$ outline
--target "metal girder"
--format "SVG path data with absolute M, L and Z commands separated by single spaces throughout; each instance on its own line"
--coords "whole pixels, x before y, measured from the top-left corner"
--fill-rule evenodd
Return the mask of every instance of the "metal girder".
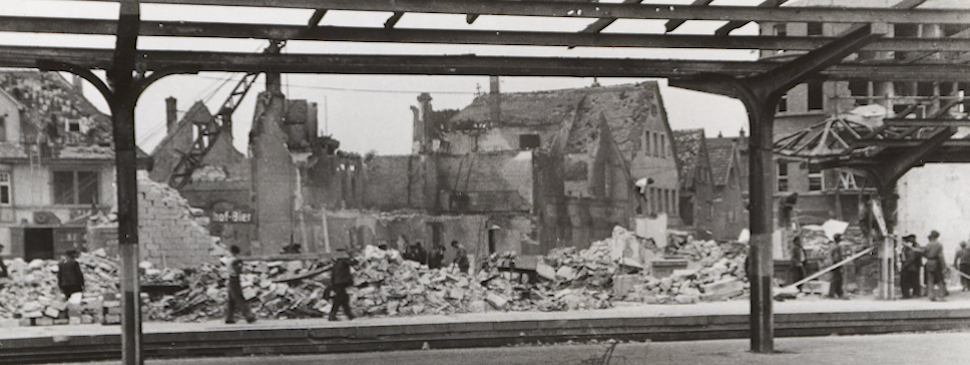
M 308 24 L 308 28 L 312 29 L 317 27 L 320 22 L 324 17 L 328 10 L 326 9 L 316 9 L 309 19 Z M 247 26 L 253 26 L 253 24 L 247 24 Z M 158 25 L 158 27 L 165 27 L 162 25 Z M 186 22 L 177 22 L 183 24 Z M 4 21 L 0 20 L 0 24 Z M 211 23 L 205 23 L 208 24 L 213 24 Z M 275 38 L 278 39 L 280 38 Z
M 873 33 L 870 25 L 866 24 L 857 26 L 845 33 L 838 39 L 769 71 L 765 74 L 756 77 L 756 82 L 761 92 L 778 92 L 783 93 L 792 87 L 803 81 L 809 76 L 837 63 L 850 54 L 858 51 L 862 46 L 873 41 L 883 35 Z
M 177 66 L 186 71 L 264 72 L 303 73 L 396 74 L 453 75 L 556 76 L 597 77 L 654 77 L 681 78 L 708 73 L 718 73 L 736 76 L 749 76 L 766 72 L 779 66 L 777 62 L 755 61 L 709 61 L 654 59 L 582 58 L 485 56 L 464 55 L 452 56 L 396 55 L 283 54 L 275 55 L 248 53 L 191 51 L 138 51 L 138 70 L 157 70 L 167 66 Z M 810 80 L 854 80 L 920 81 L 970 79 L 970 65 L 872 65 L 842 64 L 829 67 Z M 103 49 L 67 48 L 16 46 L 0 46 L 0 63 L 8 67 L 36 67 L 36 60 L 42 59 L 71 63 L 92 69 L 106 69 L 111 67 L 112 51 Z
M 871 167 L 869 170 L 874 172 L 880 184 L 880 192 L 892 193 L 890 187 L 894 187 L 897 180 L 913 167 L 918 165 L 925 157 L 941 146 L 948 146 L 949 138 L 957 132 L 956 128 L 941 128 L 938 132 L 934 133 L 930 138 L 923 140 L 917 145 L 896 158 L 881 164 Z
M 386 20 L 384 24 L 384 28 L 389 29 L 394 28 L 398 21 L 403 17 L 404 13 L 405 12 L 394 12 L 394 14 Z
M 773 7 L 713 6 L 696 6 L 676 4 L 640 4 L 584 3 L 541 1 L 477 0 L 244 0 L 144 0 L 142 3 L 197 5 L 263 7 L 365 11 L 528 16 L 577 18 L 614 18 L 680 20 L 725 20 L 777 22 L 875 23 L 921 23 L 944 24 L 970 24 L 970 11 L 963 9 L 923 9 L 902 11 L 898 9 L 880 8 Z M 120 0 L 79 0 L 84 1 L 103 1 L 116 2 Z
M 892 127 L 970 127 L 970 120 L 939 119 L 884 119 L 883 122 Z
M 745 25 L 749 23 L 749 21 L 737 20 L 733 20 L 722 26 L 715 31 L 715 34 L 719 36 L 726 36 L 732 31 Z M 777 8 L 788 0 L 767 0 L 757 5 L 758 7 L 767 8 Z
M 669 33 L 675 30 L 681 25 L 687 21 L 683 20 L 669 20 L 665 25 L 665 32 Z M 695 6 L 705 6 L 710 4 L 714 0 L 696 0 L 690 5 Z
M 902 148 L 912 148 L 922 146 L 926 141 L 926 139 L 907 139 L 901 140 L 879 139 L 871 139 L 865 140 L 854 141 L 852 144 L 853 148 L 859 148 L 873 146 L 879 147 Z M 970 147 L 970 140 L 955 139 L 957 140 L 947 140 L 941 144 L 942 147 L 953 148 L 957 147 L 962 148 Z
M 617 20 L 617 18 L 600 18 L 595 21 L 579 32 L 583 33 L 598 33 Z M 643 2 L 643 0 L 623 0 L 622 3 L 625 4 L 638 4 Z
M 476 44 L 503 45 L 560 46 L 684 48 L 753 49 L 770 50 L 809 50 L 816 49 L 837 39 L 832 37 L 717 36 L 614 33 L 599 34 L 594 33 L 417 29 L 391 29 L 364 27 L 317 26 L 326 10 L 317 10 L 309 22 L 309 27 L 290 25 L 164 21 L 142 21 L 140 36 L 201 37 L 333 41 L 415 43 Z M 116 20 L 0 16 L 0 31 L 46 33 L 112 35 L 117 27 Z M 970 52 L 970 38 L 917 39 L 911 38 L 884 38 L 864 47 L 865 51 L 941 51 Z

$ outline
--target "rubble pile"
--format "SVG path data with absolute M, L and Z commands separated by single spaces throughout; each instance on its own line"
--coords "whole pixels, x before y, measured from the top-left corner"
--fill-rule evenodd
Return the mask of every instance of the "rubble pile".
M 702 263 L 697 270 L 675 270 L 669 278 L 650 277 L 650 263 L 658 259 L 658 249 L 648 240 L 644 240 L 621 228 L 616 228 L 612 237 L 594 243 L 587 249 L 564 248 L 554 250 L 544 257 L 517 256 L 513 253 L 492 254 L 475 276 L 457 272 L 457 268 L 431 269 L 416 262 L 404 260 L 399 251 L 367 246 L 356 259 L 355 285 L 348 290 L 354 310 L 368 316 L 398 316 L 479 312 L 490 310 L 517 311 L 554 311 L 609 308 L 617 300 L 651 303 L 682 304 L 735 298 L 745 293 L 743 244 L 715 244 L 711 241 L 686 242 L 677 249 Z M 0 318 L 47 318 L 54 321 L 81 316 L 86 323 L 98 321 L 101 315 L 111 314 L 105 298 L 118 292 L 118 264 L 101 250 L 78 258 L 86 279 L 85 294 L 75 313 L 69 316 L 62 314 L 71 310 L 56 286 L 56 262 L 36 260 L 28 264 L 18 259 L 8 261 L 12 278 L 0 292 Z M 305 261 L 246 261 L 240 278 L 244 296 L 257 317 L 274 319 L 320 317 L 330 312 L 331 303 L 325 294 L 329 281 L 328 262 Z M 151 262 L 141 262 L 143 311 L 145 319 L 168 321 L 198 321 L 223 317 L 228 295 L 225 286 L 226 269 L 224 265 L 208 263 L 190 269 L 156 268 Z M 153 292 L 163 288 L 170 292 Z
M 54 260 L 43 260 L 35 259 L 28 263 L 19 258 L 5 261 L 8 268 L 9 278 L 3 282 L 0 292 L 0 318 L 26 320 L 26 325 L 35 324 L 42 325 L 76 323 L 93 323 L 100 320 L 102 314 L 100 297 L 101 293 L 118 291 L 118 264 L 106 257 L 102 249 L 91 253 L 84 253 L 77 259 L 85 278 L 85 290 L 80 302 L 69 304 L 57 285 L 58 262 Z
M 747 288 L 744 269 L 745 255 L 730 257 L 724 257 L 713 263 L 697 270 L 676 270 L 670 277 L 658 278 L 650 276 L 621 276 L 615 280 L 619 283 L 614 286 L 614 291 L 617 296 L 629 301 L 638 301 L 650 304 L 689 304 L 701 301 L 720 301 L 738 297 L 744 294 Z
M 478 282 L 467 275 L 446 269 L 430 269 L 416 262 L 404 260 L 398 251 L 391 249 L 386 251 L 367 245 L 356 269 L 357 273 L 355 283 L 358 290 L 350 292 L 352 299 L 352 307 L 357 308 L 368 315 L 397 315 L 440 314 L 485 311 L 484 302 L 487 298 L 484 287 Z
M 254 314 L 261 318 L 296 318 L 319 317 L 325 313 L 324 308 L 329 311 L 329 303 L 323 299 L 324 281 L 311 279 L 323 273 L 322 265 L 313 261 L 250 261 L 244 263 L 243 273 L 240 277 L 243 294 Z M 160 279 L 179 278 L 186 288 L 173 294 L 146 303 L 147 311 L 147 318 L 154 320 L 175 321 L 196 321 L 223 317 L 228 297 L 224 279 L 227 275 L 226 268 L 207 263 L 192 272 L 177 270 L 162 270 Z M 307 277 L 299 279 L 290 279 L 301 276 Z

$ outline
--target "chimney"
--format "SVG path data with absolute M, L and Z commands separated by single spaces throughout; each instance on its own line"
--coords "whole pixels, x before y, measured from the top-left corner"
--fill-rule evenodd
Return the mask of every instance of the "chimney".
M 167 134 L 169 135 L 173 134 L 177 125 L 178 120 L 177 113 L 177 99 L 171 96 L 165 99 L 166 105 L 166 118 Z
M 429 132 L 429 115 L 431 111 L 431 102 L 432 98 L 429 93 L 421 93 L 417 98 L 419 105 L 415 114 L 413 133 L 413 153 L 422 153 L 426 149 L 429 142 L 430 135 Z
M 83 95 L 83 78 L 82 78 L 78 75 L 72 75 L 72 86 L 75 91 L 79 94 Z
M 490 91 L 489 93 L 491 118 L 490 120 L 491 124 L 496 125 L 500 122 L 501 118 L 501 103 L 499 85 L 499 76 L 490 76 Z

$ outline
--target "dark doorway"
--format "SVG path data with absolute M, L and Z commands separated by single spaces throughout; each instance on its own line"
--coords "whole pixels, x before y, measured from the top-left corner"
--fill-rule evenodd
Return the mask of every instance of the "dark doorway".
M 491 254 L 496 252 L 499 237 L 498 236 L 500 230 L 494 227 L 488 230 L 488 249 L 489 249 L 488 253 Z
M 54 240 L 53 229 L 49 228 L 29 228 L 24 230 L 24 259 L 29 262 L 34 259 L 54 259 Z

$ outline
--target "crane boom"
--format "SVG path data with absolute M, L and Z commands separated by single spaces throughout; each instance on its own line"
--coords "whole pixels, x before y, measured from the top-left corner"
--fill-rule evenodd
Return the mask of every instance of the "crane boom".
M 223 132 L 232 133 L 232 115 L 248 92 L 259 75 L 258 73 L 248 73 L 237 83 L 216 114 L 209 121 L 193 122 L 199 133 L 188 152 L 177 151 L 182 155 L 169 178 L 169 186 L 179 189 L 189 183 L 195 170 L 202 166 L 203 160 Z M 271 41 L 270 45 L 263 52 L 278 52 L 286 43 L 282 41 Z

